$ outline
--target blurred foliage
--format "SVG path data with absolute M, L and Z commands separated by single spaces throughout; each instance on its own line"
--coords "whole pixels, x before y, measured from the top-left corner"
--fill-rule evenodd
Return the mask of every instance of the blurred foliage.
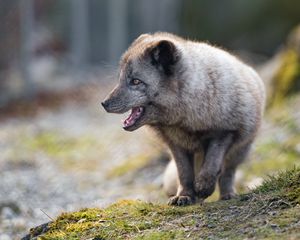
M 148 154 L 146 154 L 141 153 L 128 158 L 127 158 L 125 162 L 121 163 L 121 164 L 116 166 L 116 167 L 111 169 L 107 174 L 107 178 L 109 179 L 113 178 L 120 177 L 131 172 L 133 172 L 139 169 L 141 169 L 149 164 L 153 159 L 149 158 Z
M 23 154 L 27 153 L 31 153 L 31 155 L 37 154 L 41 154 L 44 156 L 56 161 L 60 166 L 60 167 L 66 171 L 75 170 L 73 171 L 78 171 L 78 169 L 91 171 L 95 169 L 99 164 L 98 158 L 104 159 L 108 156 L 108 151 L 104 144 L 98 139 L 88 135 L 83 135 L 79 137 L 71 137 L 59 132 L 55 131 L 41 131 L 34 135 L 30 136 L 26 136 L 26 138 L 20 138 L 18 147 L 24 146 Z M 86 160 L 88 157 L 88 163 Z
M 299 92 L 300 90 L 300 25 L 294 29 L 289 36 L 285 47 L 279 54 L 280 64 L 273 77 L 271 80 L 271 93 L 269 97 L 269 105 L 273 106 L 277 104 L 281 104 L 288 95 Z
M 152 6 L 148 4 L 148 0 L 127 0 L 126 15 L 126 21 L 128 26 L 126 40 L 128 44 L 141 33 L 157 31 L 170 31 L 193 39 L 204 40 L 233 49 L 245 49 L 249 51 L 265 54 L 270 56 L 281 44 L 290 30 L 300 22 L 300 1 L 296 0 L 251 0 L 229 0 L 225 1 L 213 0 L 174 0 L 172 4 L 166 0 L 162 1 L 152 0 Z M 68 0 L 62 1 L 42 0 L 44 1 L 34 0 L 36 26 L 38 31 L 44 28 L 50 31 L 53 35 L 52 41 L 62 44 L 69 52 L 72 32 L 72 1 Z M 108 34 L 111 30 L 108 23 L 110 13 L 108 0 L 90 0 L 89 5 L 89 29 L 90 49 L 90 61 L 102 62 L 107 59 L 107 48 L 110 44 Z M 18 57 L 20 36 L 20 22 L 19 1 L 0 1 L 0 38 L 5 47 L 1 48 L 0 67 L 7 66 L 7 60 L 12 61 Z M 176 19 L 168 19 L 171 10 Z M 153 18 L 152 14 L 158 14 L 157 18 Z M 164 4 L 169 7 L 163 8 Z
M 284 40 L 291 29 L 300 22 L 300 16 L 299 12 L 300 6 L 300 1 L 296 0 L 289 0 L 285 1 L 277 0 L 254 0 L 250 1 L 244 0 L 230 0 L 226 1 L 210 0 L 183 0 L 182 32 L 191 38 L 207 40 L 232 49 L 244 49 L 255 52 L 268 55 L 272 55 L 274 51 Z
M 300 95 L 289 97 L 283 99 L 280 105 L 275 105 L 267 110 L 265 114 L 265 120 L 263 128 L 255 143 L 255 146 L 249 160 L 244 165 L 240 166 L 243 173 L 242 179 L 237 182 L 239 191 L 248 191 L 245 187 L 245 182 L 250 182 L 257 177 L 261 178 L 261 177 L 279 170 L 281 170 L 295 166 L 300 166 L 300 126 L 299 124 L 300 120 L 297 111 L 300 100 Z M 260 182 L 256 183 L 260 185 Z
M 145 11 L 142 4 L 140 4 L 135 0 L 128 0 L 128 22 L 130 26 L 128 30 L 128 43 L 138 35 L 143 32 L 154 31 L 172 31 L 172 29 L 177 29 L 178 33 L 193 39 L 208 41 L 234 49 L 243 49 L 268 55 L 272 55 L 274 51 L 279 47 L 291 29 L 300 22 L 300 13 L 299 15 L 300 3 L 298 0 L 289 0 L 285 1 L 279 0 L 255 0 L 251 1 L 243 0 L 230 0 L 226 1 L 210 0 L 179 0 L 178 9 L 178 22 L 172 24 L 179 24 L 179 27 L 170 26 L 166 26 L 162 23 L 157 23 L 157 19 L 153 19 L 152 26 L 145 27 L 142 23 L 143 21 L 141 12 Z M 70 26 L 70 1 L 48 1 L 48 6 L 44 7 L 41 15 L 42 19 L 48 26 L 52 26 L 52 30 L 61 35 L 67 40 Z M 90 26 L 93 31 L 91 31 L 91 44 L 94 50 L 91 54 L 96 50 L 99 54 L 100 43 L 104 44 L 107 33 L 110 29 L 107 29 L 108 13 L 105 9 L 107 8 L 107 0 L 100 1 L 90 1 Z M 154 0 L 153 5 L 158 4 Z

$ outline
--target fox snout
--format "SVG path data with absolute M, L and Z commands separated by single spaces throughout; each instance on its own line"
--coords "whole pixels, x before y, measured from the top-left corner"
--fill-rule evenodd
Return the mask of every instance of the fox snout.
M 106 112 L 111 113 L 122 113 L 126 111 L 124 108 L 123 103 L 122 105 L 120 101 L 116 101 L 116 99 L 112 100 L 113 99 L 107 99 L 105 100 L 104 100 L 101 104 L 105 110 Z
M 106 111 L 106 112 L 111 113 L 120 113 L 120 110 L 122 110 L 121 103 L 122 102 L 120 98 L 121 94 L 120 92 L 120 88 L 116 87 L 115 87 L 111 93 L 101 102 L 101 104 Z
M 105 99 L 101 104 L 105 110 L 109 113 L 118 113 L 120 114 L 125 112 L 129 110 L 127 106 L 126 96 L 125 96 L 123 91 L 119 91 L 121 90 L 119 88 L 115 88 Z

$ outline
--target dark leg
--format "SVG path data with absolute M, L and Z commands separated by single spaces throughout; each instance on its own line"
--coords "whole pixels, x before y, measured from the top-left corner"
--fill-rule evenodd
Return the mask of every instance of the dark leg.
M 228 200 L 234 197 L 235 196 L 234 185 L 234 179 L 236 168 L 232 168 L 228 169 L 224 169 L 222 173 L 219 178 L 220 197 L 220 200 Z
M 251 143 L 247 143 L 237 149 L 235 149 L 233 153 L 229 153 L 228 157 L 226 157 L 226 158 L 223 165 L 221 174 L 219 178 L 220 195 L 220 199 L 223 200 L 227 200 L 232 198 L 235 196 L 234 185 L 234 179 L 237 166 L 244 161 L 244 160 L 247 156 L 251 148 Z
M 222 136 L 218 138 L 212 138 L 208 143 L 206 150 L 203 164 L 200 171 L 196 177 L 195 182 L 195 190 L 197 195 L 200 199 L 204 199 L 211 195 L 215 189 L 216 182 L 219 174 L 221 172 L 221 168 L 224 160 L 224 157 L 232 143 L 232 139 L 233 137 L 231 133 Z
M 176 146 L 170 146 L 171 151 L 177 167 L 179 183 L 176 196 L 171 197 L 169 200 L 168 204 L 173 205 L 178 205 L 180 206 L 192 204 L 195 202 L 195 193 L 193 188 L 194 178 L 194 173 L 193 166 L 192 155 L 188 153 L 188 152 L 181 148 Z

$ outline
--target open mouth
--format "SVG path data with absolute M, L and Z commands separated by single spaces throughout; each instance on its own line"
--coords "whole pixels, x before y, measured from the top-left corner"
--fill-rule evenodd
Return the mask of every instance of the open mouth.
M 135 107 L 131 109 L 131 113 L 130 114 L 123 122 L 123 126 L 124 128 L 128 128 L 136 124 L 136 123 L 143 115 L 144 111 L 144 107 Z

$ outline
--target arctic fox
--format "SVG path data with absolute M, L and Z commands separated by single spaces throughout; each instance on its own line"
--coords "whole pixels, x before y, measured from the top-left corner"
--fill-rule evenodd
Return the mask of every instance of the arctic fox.
M 169 204 L 174 205 L 185 205 L 195 203 L 196 200 L 203 200 L 212 194 L 218 181 L 221 199 L 230 199 L 235 195 L 233 185 L 236 168 L 247 156 L 260 125 L 263 113 L 265 98 L 265 91 L 263 82 L 253 69 L 222 49 L 200 42 L 186 40 L 175 35 L 167 33 L 142 34 L 134 41 L 122 57 L 120 62 L 119 83 L 102 104 L 108 113 L 123 113 L 131 110 L 129 117 L 125 120 L 123 128 L 128 131 L 133 131 L 146 124 L 154 129 L 169 148 L 173 161 L 168 168 L 176 171 L 166 171 L 172 177 L 164 183 L 166 191 L 170 195 Z

